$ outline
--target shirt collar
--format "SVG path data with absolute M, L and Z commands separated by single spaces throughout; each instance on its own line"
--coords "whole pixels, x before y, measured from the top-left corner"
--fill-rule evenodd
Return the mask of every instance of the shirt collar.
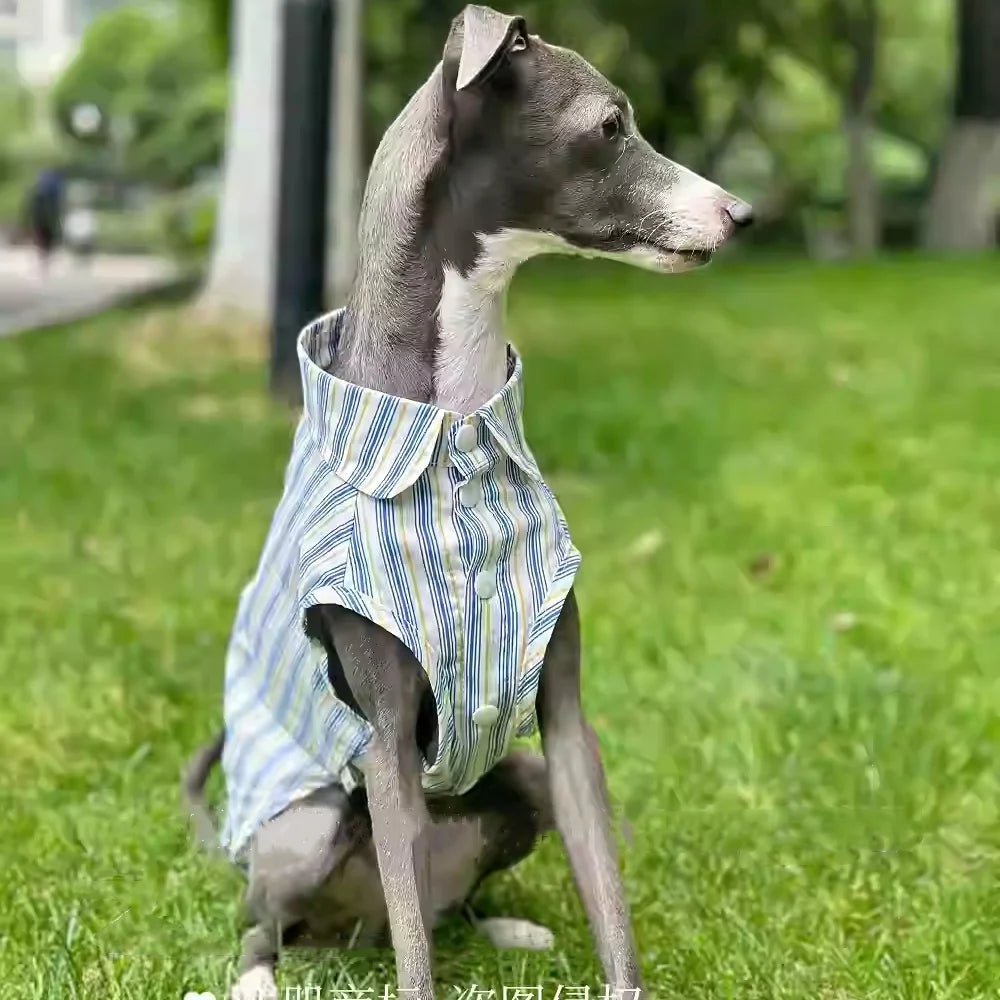
M 396 496 L 412 485 L 432 462 L 447 461 L 459 468 L 461 474 L 470 476 L 493 465 L 500 452 L 489 446 L 493 441 L 526 475 L 541 480 L 539 469 L 526 441 L 522 422 L 523 394 L 521 359 L 512 347 L 508 347 L 509 378 L 499 393 L 472 414 L 463 415 L 428 404 L 389 395 L 338 379 L 327 372 L 335 356 L 344 310 L 340 309 L 313 322 L 300 333 L 297 347 L 303 385 L 304 417 L 317 448 L 342 478 L 364 494 L 385 499 Z M 463 426 L 472 426 L 476 432 L 475 447 L 459 450 L 455 437 Z

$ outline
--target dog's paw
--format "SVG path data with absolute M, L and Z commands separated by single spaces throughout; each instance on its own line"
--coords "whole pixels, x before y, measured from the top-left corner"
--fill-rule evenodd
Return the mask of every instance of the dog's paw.
M 234 986 L 230 994 L 231 1000 L 279 1000 L 279 990 L 272 971 L 268 966 L 260 965 L 249 970 L 243 974 Z
M 477 921 L 475 925 L 478 931 L 484 935 L 494 947 L 500 950 L 518 950 L 547 951 L 555 946 L 555 937 L 549 929 L 527 920 L 515 918 L 485 918 Z

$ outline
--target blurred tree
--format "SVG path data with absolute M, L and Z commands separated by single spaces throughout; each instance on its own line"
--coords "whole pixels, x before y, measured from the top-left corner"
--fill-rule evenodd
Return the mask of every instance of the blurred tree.
M 773 7 L 771 21 L 774 38 L 781 47 L 803 61 L 821 76 L 839 106 L 838 115 L 842 131 L 843 188 L 846 196 L 849 242 L 853 253 L 861 257 L 878 250 L 881 229 L 879 187 L 873 159 L 876 72 L 879 49 L 879 13 L 876 0 L 798 0 L 793 5 Z
M 27 129 L 30 118 L 30 105 L 29 96 L 14 77 L 0 76 L 0 133 L 7 137 L 20 135 Z M 0 145 L 0 186 L 8 182 L 16 175 L 16 156 L 11 144 L 7 140 Z
M 171 187 L 189 184 L 201 169 L 218 164 L 222 154 L 227 93 L 225 74 L 218 71 L 211 49 L 201 34 L 187 29 L 184 25 L 173 25 L 152 36 L 146 46 L 135 55 L 136 86 L 128 90 L 121 101 L 120 110 L 133 123 L 134 136 L 128 162 L 131 171 L 145 179 Z
M 683 0 L 632 0 L 626 5 L 613 0 L 601 0 L 597 8 L 605 21 L 622 26 L 628 34 L 628 58 L 642 52 L 653 71 L 655 83 L 635 99 L 647 138 L 665 153 L 677 155 L 693 138 L 705 135 L 704 105 L 700 98 L 698 80 L 706 66 L 719 66 L 743 91 L 732 109 L 732 120 L 717 137 L 708 159 L 717 160 L 729 140 L 744 122 L 745 101 L 752 100 L 766 73 L 767 45 L 756 44 L 770 30 L 773 19 L 764 0 L 717 0 L 713 3 L 692 4 Z
M 942 152 L 928 214 L 924 244 L 930 249 L 944 251 L 980 250 L 996 245 L 997 194 L 991 187 L 1000 172 L 1000 0 L 957 0 L 957 29 L 958 56 L 953 96 L 953 121 Z
M 224 64 L 229 61 L 233 11 L 233 0 L 207 0 L 209 22 L 212 36 L 216 50 Z M 189 2 L 198 3 L 200 0 L 189 0 Z
M 181 7 L 188 22 L 196 25 L 208 35 L 213 53 L 220 68 L 228 64 L 230 50 L 234 0 L 180 0 Z
M 224 76 L 213 75 L 194 83 L 174 102 L 171 114 L 162 116 L 133 147 L 129 160 L 132 169 L 137 175 L 171 188 L 191 184 L 204 169 L 217 167 L 222 160 L 228 95 L 228 84 Z M 149 116 L 149 107 L 140 107 L 136 113 L 144 117 Z
M 0 144 L 0 229 L 17 228 L 25 221 L 22 217 L 25 197 L 31 178 L 27 171 L 23 153 L 17 141 L 26 134 L 30 120 L 30 106 L 29 97 L 12 74 L 0 73 L 0 134 L 4 135 L 5 141 Z
M 101 110 L 102 118 L 99 130 L 80 141 L 99 148 L 109 142 L 110 121 L 133 96 L 139 82 L 136 64 L 144 58 L 150 45 L 156 45 L 162 36 L 163 24 L 159 19 L 135 7 L 130 6 L 97 19 L 85 35 L 79 52 L 56 84 L 52 94 L 53 107 L 58 126 L 69 138 L 76 138 L 72 125 L 72 111 L 79 104 L 93 104 Z
M 54 88 L 53 105 L 58 126 L 76 149 L 90 152 L 92 163 L 107 162 L 107 153 L 119 145 L 117 166 L 136 178 L 174 188 L 189 183 L 200 169 L 217 164 L 221 152 L 225 115 L 225 77 L 218 69 L 205 33 L 194 29 L 187 20 L 164 17 L 129 6 L 97 19 L 86 35 L 81 50 Z M 83 104 L 95 104 L 102 113 L 100 128 L 91 136 L 76 136 L 72 121 L 73 109 Z
M 831 0 L 832 41 L 842 47 L 845 65 L 841 69 L 842 118 L 847 142 L 847 207 L 849 238 L 855 256 L 866 256 L 878 251 L 881 235 L 881 212 L 878 182 L 873 163 L 872 139 L 874 130 L 873 115 L 874 89 L 878 43 L 878 15 L 875 0 Z
M 880 26 L 880 49 L 878 61 L 876 118 L 880 128 L 914 147 L 929 164 L 942 138 L 946 121 L 944 104 L 951 85 L 951 70 L 954 60 L 953 0 L 916 0 L 903 4 L 890 0 L 881 0 L 878 13 Z

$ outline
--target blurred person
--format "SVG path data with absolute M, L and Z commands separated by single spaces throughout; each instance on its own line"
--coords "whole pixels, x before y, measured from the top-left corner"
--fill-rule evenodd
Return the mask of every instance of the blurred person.
M 60 171 L 56 169 L 48 169 L 41 172 L 30 193 L 28 206 L 29 226 L 33 241 L 38 252 L 42 273 L 47 273 L 52 255 L 61 242 L 61 234 L 64 190 L 65 186 L 64 179 Z

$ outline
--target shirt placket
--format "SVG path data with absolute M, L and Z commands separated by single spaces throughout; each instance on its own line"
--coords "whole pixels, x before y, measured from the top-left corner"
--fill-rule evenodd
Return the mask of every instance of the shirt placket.
M 461 703 L 456 705 L 466 737 L 467 753 L 463 754 L 462 782 L 478 779 L 488 767 L 490 740 L 499 719 L 499 692 L 495 690 L 497 674 L 494 661 L 499 652 L 496 647 L 498 546 L 491 530 L 491 520 L 485 512 L 484 478 L 490 474 L 490 464 L 483 449 L 481 436 L 489 433 L 480 416 L 472 415 L 462 420 L 455 429 L 452 446 L 455 463 L 461 473 L 458 489 L 458 516 L 466 518 L 471 536 L 478 540 L 464 568 L 466 573 L 465 607 L 468 619 L 478 621 L 478 628 L 463 628 L 462 668 L 460 673 L 464 679 Z

